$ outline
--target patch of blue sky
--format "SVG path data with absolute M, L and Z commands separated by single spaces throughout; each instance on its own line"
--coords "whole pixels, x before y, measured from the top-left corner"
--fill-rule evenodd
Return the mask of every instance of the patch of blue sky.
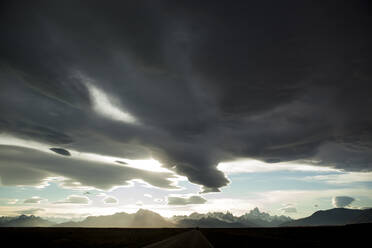
M 41 198 L 46 199 L 50 202 L 57 201 L 67 197 L 69 195 L 79 193 L 75 190 L 62 188 L 56 183 L 51 183 L 43 188 L 39 188 L 27 186 L 4 186 L 0 187 L 0 198 L 6 198 L 19 199 L 18 204 L 22 204 L 24 200 L 32 197 L 37 196 Z
M 228 187 L 222 189 L 224 193 L 233 195 L 238 196 L 242 194 L 249 192 L 259 192 L 275 190 L 321 190 L 338 189 L 346 186 L 343 184 L 330 184 L 325 181 L 309 180 L 304 180 L 309 177 L 320 175 L 329 175 L 340 174 L 337 172 L 321 172 L 287 171 L 275 171 L 271 172 L 245 173 L 239 174 L 235 174 L 228 176 L 231 182 Z

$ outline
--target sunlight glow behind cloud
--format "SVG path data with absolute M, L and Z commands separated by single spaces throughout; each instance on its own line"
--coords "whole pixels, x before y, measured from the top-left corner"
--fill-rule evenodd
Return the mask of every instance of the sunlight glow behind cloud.
M 123 158 L 103 155 L 91 153 L 86 153 L 72 150 L 68 149 L 68 150 L 75 159 L 87 160 L 96 161 L 113 164 L 120 166 L 128 167 L 143 170 L 155 172 L 168 172 L 172 173 L 173 172 L 162 166 L 160 162 L 151 158 L 149 159 L 134 160 Z M 30 148 L 53 154 L 56 154 L 52 151 L 50 151 L 50 145 L 34 141 L 18 138 L 10 135 L 4 134 L 0 134 L 0 145 L 16 146 L 21 147 Z M 119 163 L 116 161 L 122 161 L 126 163 Z

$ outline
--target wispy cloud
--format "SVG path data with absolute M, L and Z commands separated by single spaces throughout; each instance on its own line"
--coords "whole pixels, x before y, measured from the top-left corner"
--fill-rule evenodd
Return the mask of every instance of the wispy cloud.
M 132 115 L 128 112 L 125 111 L 119 107 L 121 105 L 119 99 L 117 99 L 113 96 L 110 96 L 101 89 L 96 86 L 92 83 L 92 79 L 90 79 L 86 76 L 84 76 L 80 73 L 78 73 L 80 78 L 85 84 L 90 94 L 91 99 L 93 104 L 93 108 L 98 114 L 102 116 L 116 121 L 120 121 L 125 123 L 138 124 L 138 120 Z
M 324 182 L 330 184 L 348 184 L 362 182 L 371 182 L 372 180 L 372 172 L 340 172 L 342 173 L 324 175 L 308 176 L 302 179 L 304 180 L 309 181 L 319 181 Z

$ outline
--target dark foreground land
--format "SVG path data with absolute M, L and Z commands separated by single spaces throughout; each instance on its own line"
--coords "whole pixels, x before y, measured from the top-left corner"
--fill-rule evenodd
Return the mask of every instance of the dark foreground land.
M 247 228 L 215 229 L 211 228 L 201 229 L 161 228 L 148 229 L 122 228 L 0 228 L 0 236 L 2 244 L 7 244 L 7 247 L 68 247 L 72 248 L 95 247 L 109 248 L 118 247 L 142 247 L 146 246 L 151 247 L 191 247 L 198 248 L 197 240 L 203 240 L 207 243 L 216 248 L 223 247 L 276 247 L 281 246 L 286 247 L 345 247 L 370 246 L 372 235 L 372 224 L 360 224 L 356 225 L 325 227 L 306 227 L 274 228 Z

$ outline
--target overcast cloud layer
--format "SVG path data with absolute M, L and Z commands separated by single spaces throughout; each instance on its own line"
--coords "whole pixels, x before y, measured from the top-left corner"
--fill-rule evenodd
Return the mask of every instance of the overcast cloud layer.
M 106 189 L 138 177 L 158 187 L 170 187 L 165 175 L 143 175 L 138 171 L 112 165 L 106 166 L 73 160 L 68 151 L 86 152 L 132 159 L 153 157 L 178 174 L 187 176 L 190 181 L 204 186 L 206 191 L 216 191 L 227 184 L 228 180 L 222 172 L 216 169 L 218 163 L 240 157 L 248 157 L 272 163 L 297 160 L 354 171 L 372 171 L 371 61 L 372 25 L 366 1 L 204 1 L 85 1 L 10 1 L 1 7 L 0 22 L 0 132 L 50 145 L 53 155 L 14 147 L 1 147 L 0 163 L 2 184 L 36 184 L 49 175 L 62 175 L 82 184 Z M 10 150 L 23 154 L 16 157 Z

